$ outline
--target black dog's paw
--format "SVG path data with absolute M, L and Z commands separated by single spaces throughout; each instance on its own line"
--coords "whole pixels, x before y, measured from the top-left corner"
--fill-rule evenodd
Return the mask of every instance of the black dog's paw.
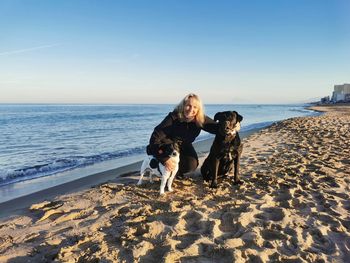
M 217 187 L 217 182 L 212 182 L 210 186 L 210 188 L 212 188 L 216 189 L 218 186 Z
M 207 182 L 209 182 L 210 178 L 208 176 L 204 175 L 202 176 L 204 181 Z
M 211 178 L 210 177 L 208 172 L 204 171 L 202 172 L 201 172 L 203 179 L 205 182 L 209 182 Z
M 236 180 L 238 181 L 234 181 L 233 184 L 234 185 L 240 185 L 244 184 L 244 182 L 240 180 Z

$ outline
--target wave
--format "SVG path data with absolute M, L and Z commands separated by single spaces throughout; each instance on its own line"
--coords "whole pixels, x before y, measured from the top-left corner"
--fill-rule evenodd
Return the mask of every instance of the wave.
M 111 153 L 103 153 L 98 155 L 86 156 L 72 156 L 62 159 L 55 160 L 51 163 L 39 164 L 18 169 L 12 170 L 11 169 L 5 170 L 0 170 L 0 186 L 33 179 L 48 176 L 59 173 L 99 163 L 106 161 L 135 155 L 140 154 L 145 152 L 145 147 L 135 147 L 137 148 L 130 149 L 123 151 L 119 151 Z

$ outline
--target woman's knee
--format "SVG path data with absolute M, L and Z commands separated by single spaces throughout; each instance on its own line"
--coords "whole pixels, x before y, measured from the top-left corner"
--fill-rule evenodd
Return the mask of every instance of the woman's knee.
M 181 172 L 181 173 L 185 173 L 195 171 L 199 164 L 198 159 L 190 157 L 186 158 L 185 157 L 182 161 L 181 159 L 179 166 L 180 166 L 179 169 Z

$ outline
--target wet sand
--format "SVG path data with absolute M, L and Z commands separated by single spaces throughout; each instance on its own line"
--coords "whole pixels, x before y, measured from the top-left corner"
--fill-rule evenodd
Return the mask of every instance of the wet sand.
M 217 189 L 211 189 L 204 183 L 198 171 L 187 176 L 185 180 L 174 180 L 174 191 L 159 198 L 159 180 L 152 185 L 146 180 L 142 186 L 137 186 L 138 175 L 133 171 L 88 189 L 77 191 L 34 204 L 30 208 L 18 211 L 0 220 L 0 262 L 89 262 L 93 261 L 114 262 L 267 262 L 275 261 L 300 262 L 346 262 L 350 253 L 350 200 L 349 196 L 350 170 L 350 106 L 315 107 L 327 113 L 321 116 L 293 118 L 275 124 L 245 138 L 241 167 L 242 186 L 232 186 L 232 177 L 222 179 Z

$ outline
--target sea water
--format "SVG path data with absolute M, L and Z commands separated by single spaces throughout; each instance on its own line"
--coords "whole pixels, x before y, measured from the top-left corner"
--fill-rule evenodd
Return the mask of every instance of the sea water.
M 128 158 L 133 161 L 145 154 L 145 148 L 148 143 L 151 134 L 155 126 L 159 124 L 169 112 L 173 110 L 175 105 L 95 105 L 21 104 L 0 104 L 0 187 L 41 177 L 49 178 L 68 171 L 72 171 L 98 164 L 103 167 L 104 162 L 116 167 L 123 164 Z M 305 105 L 205 105 L 206 114 L 213 118 L 216 112 L 230 110 L 234 110 L 240 113 L 244 118 L 242 124 L 243 131 L 267 126 L 274 122 L 292 117 L 312 115 L 314 112 L 307 110 Z M 203 140 L 213 136 L 202 131 L 197 140 Z

